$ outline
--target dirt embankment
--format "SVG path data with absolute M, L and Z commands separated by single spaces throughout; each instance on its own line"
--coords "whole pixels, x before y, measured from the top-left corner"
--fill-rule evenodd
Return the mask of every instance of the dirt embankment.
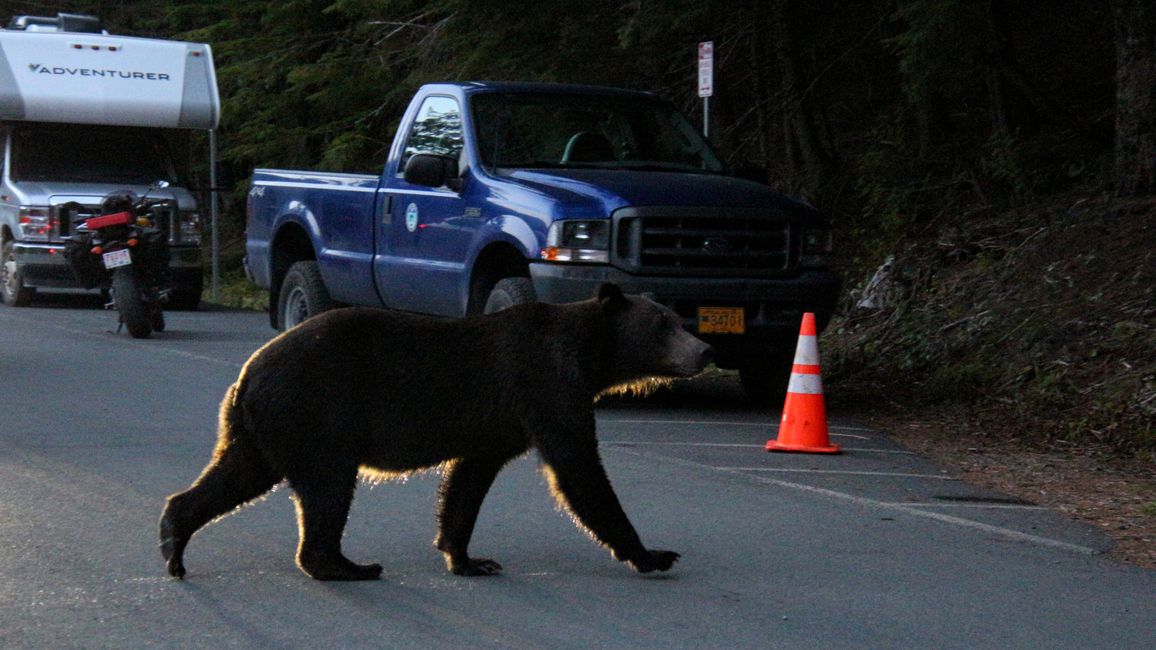
M 1120 202 L 1105 198 L 1065 196 L 1048 205 L 1006 213 L 975 214 L 901 245 L 885 270 L 871 278 L 849 278 L 852 287 L 845 308 L 823 336 L 824 373 L 831 399 L 868 415 L 903 442 L 954 467 L 965 479 L 995 488 L 1095 523 L 1117 540 L 1117 554 L 1130 561 L 1156 568 L 1156 200 Z

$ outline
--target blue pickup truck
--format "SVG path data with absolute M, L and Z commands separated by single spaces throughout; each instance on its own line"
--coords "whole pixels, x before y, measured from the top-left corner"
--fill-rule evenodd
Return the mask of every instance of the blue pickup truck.
M 826 266 L 832 243 L 828 224 L 820 212 L 765 185 L 730 175 L 695 128 L 670 104 L 649 93 L 587 86 L 473 82 L 425 85 L 417 93 L 404 116 L 381 175 L 256 169 L 247 201 L 247 273 L 256 284 L 269 290 L 271 326 L 284 330 L 314 314 L 340 304 L 367 305 L 452 317 L 491 312 L 525 301 L 567 302 L 589 298 L 602 281 L 614 281 L 629 292 L 646 294 L 684 316 L 686 328 L 716 346 L 718 366 L 739 369 L 746 391 L 758 398 L 786 379 L 802 312 L 814 311 L 822 328 L 835 306 L 841 281 Z

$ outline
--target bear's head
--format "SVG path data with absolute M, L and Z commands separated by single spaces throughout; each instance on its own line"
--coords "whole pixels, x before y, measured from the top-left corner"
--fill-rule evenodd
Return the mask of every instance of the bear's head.
M 595 298 L 608 322 L 612 340 L 612 353 L 604 368 L 610 385 L 624 384 L 652 377 L 691 377 L 702 371 L 713 360 L 713 348 L 684 329 L 679 318 L 672 310 L 643 296 L 625 295 L 618 286 L 612 283 L 603 283 L 599 288 Z

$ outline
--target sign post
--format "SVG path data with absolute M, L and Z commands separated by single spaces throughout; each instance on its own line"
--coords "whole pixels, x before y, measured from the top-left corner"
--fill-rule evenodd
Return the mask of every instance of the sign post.
M 713 40 L 698 43 L 698 95 L 703 98 L 703 136 L 709 139 L 709 99 L 713 93 Z

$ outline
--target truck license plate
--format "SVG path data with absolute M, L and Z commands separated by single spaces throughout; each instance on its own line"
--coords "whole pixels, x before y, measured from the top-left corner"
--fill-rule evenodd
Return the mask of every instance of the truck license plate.
M 745 330 L 745 318 L 744 307 L 698 307 L 698 330 L 700 334 L 743 334 Z
M 111 269 L 128 265 L 132 263 L 129 249 L 121 249 L 105 253 L 101 256 L 105 269 Z

